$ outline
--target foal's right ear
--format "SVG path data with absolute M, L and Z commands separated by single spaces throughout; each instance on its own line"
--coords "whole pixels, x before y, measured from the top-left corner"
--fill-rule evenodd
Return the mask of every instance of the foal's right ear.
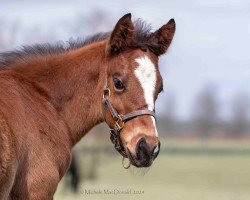
M 152 49 L 155 54 L 159 56 L 165 53 L 170 45 L 175 33 L 176 26 L 175 21 L 174 19 L 171 19 L 168 23 L 164 25 L 159 29 L 150 35 L 149 40 L 148 42 L 151 43 Z
M 131 13 L 129 13 L 120 18 L 110 36 L 107 49 L 108 51 L 108 55 L 112 55 L 117 54 L 127 47 L 133 43 L 134 39 L 134 26 L 131 20 Z

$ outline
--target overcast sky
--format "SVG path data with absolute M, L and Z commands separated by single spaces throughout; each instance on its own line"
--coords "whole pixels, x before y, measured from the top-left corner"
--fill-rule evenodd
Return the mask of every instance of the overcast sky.
M 132 13 L 134 19 L 141 18 L 150 23 L 154 29 L 158 28 L 165 23 L 171 18 L 175 19 L 177 26 L 176 35 L 167 55 L 160 57 L 160 66 L 164 79 L 164 87 L 165 93 L 160 96 L 160 106 L 163 105 L 169 92 L 175 94 L 178 106 L 177 111 L 179 116 L 186 118 L 190 113 L 194 98 L 204 85 L 209 84 L 215 85 L 218 89 L 218 93 L 221 101 L 222 110 L 228 109 L 231 97 L 241 91 L 250 92 L 250 0 L 191 0 L 149 0 L 139 1 L 125 0 L 113 1 L 76 0 L 68 1 L 64 0 L 52 1 L 28 1 L 0 0 L 0 17 L 10 20 L 17 20 L 22 22 L 22 27 L 30 27 L 39 25 L 45 30 L 51 29 L 64 22 L 73 24 L 75 17 L 79 14 L 87 18 L 93 10 L 102 10 L 106 12 L 112 23 L 106 26 L 111 27 L 124 14 L 128 12 Z M 61 33 L 59 40 L 66 40 L 72 36 L 78 36 L 78 34 Z M 20 45 L 24 42 L 20 39 L 15 45 Z M 103 31 L 107 31 L 106 27 Z

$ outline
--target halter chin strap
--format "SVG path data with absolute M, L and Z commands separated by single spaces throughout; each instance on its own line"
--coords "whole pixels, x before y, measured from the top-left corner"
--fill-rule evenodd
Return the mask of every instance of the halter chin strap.
M 124 115 L 118 113 L 117 111 L 112 105 L 109 100 L 110 95 L 110 91 L 108 87 L 106 86 L 105 86 L 103 95 L 102 106 L 102 113 L 104 121 L 107 123 L 106 118 L 106 110 L 108 110 L 114 122 L 114 127 L 110 127 L 110 138 L 115 148 L 122 156 L 126 158 L 128 157 L 126 152 L 122 144 L 120 137 L 120 133 L 124 126 L 126 122 L 130 120 L 139 116 L 145 115 L 149 115 L 154 117 L 156 119 L 155 114 L 153 111 L 146 109 L 136 110 Z

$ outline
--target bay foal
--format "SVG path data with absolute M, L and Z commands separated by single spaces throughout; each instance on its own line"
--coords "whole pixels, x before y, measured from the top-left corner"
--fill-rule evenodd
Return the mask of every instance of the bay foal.
M 119 20 L 111 33 L 98 34 L 82 42 L 70 42 L 67 46 L 58 44 L 53 46 L 48 44 L 25 47 L 21 50 L 1 54 L 0 87 L 0 199 L 10 199 L 33 200 L 52 199 L 60 180 L 67 171 L 70 161 L 72 147 L 93 127 L 103 121 L 102 114 L 103 91 L 104 85 L 108 90 L 108 96 L 110 104 L 121 116 L 136 110 L 146 109 L 152 112 L 154 111 L 154 103 L 163 86 L 162 80 L 158 66 L 158 57 L 166 52 L 172 40 L 175 30 L 175 23 L 173 19 L 153 33 L 138 22 L 134 24 L 131 20 L 131 14 L 127 14 Z M 150 115 L 139 115 L 126 122 L 119 136 L 119 140 L 131 163 L 137 167 L 150 166 L 159 151 L 159 142 L 154 117 Z M 112 128 L 115 124 L 109 109 L 103 111 L 103 114 L 108 125 Z

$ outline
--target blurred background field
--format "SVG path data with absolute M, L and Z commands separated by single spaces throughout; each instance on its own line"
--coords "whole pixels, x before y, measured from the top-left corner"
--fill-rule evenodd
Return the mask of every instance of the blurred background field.
M 171 199 L 176 200 L 180 199 L 191 200 L 195 199 L 214 200 L 231 200 L 239 199 L 246 200 L 250 199 L 250 195 L 249 186 L 250 188 L 249 171 L 250 163 L 249 157 L 243 156 L 207 156 L 181 155 L 177 156 L 160 154 L 161 155 L 154 165 L 144 177 L 132 175 L 127 171 L 121 169 L 121 160 L 112 158 L 104 160 L 108 163 L 102 163 L 98 172 L 98 180 L 94 181 L 89 180 L 81 183 L 80 192 L 75 194 L 69 191 L 67 186 L 66 181 L 61 184 L 55 197 L 55 199 L 136 199 Z M 139 195 L 97 195 L 99 194 L 91 195 L 82 194 L 81 190 L 90 189 L 95 189 L 95 188 L 112 190 L 117 189 L 123 190 L 125 189 L 142 190 L 146 193 Z
M 243 141 L 227 140 L 221 141 L 213 140 L 208 142 L 198 139 L 187 140 L 172 138 L 170 139 L 164 138 L 161 153 L 153 165 L 149 170 L 141 169 L 140 170 L 133 168 L 128 170 L 122 169 L 121 157 L 116 154 L 107 140 L 103 141 L 94 141 L 89 138 L 81 142 L 77 147 L 77 155 L 82 179 L 79 185 L 79 192 L 73 194 L 70 188 L 70 177 L 66 176 L 63 180 L 58 189 L 55 199 L 134 199 L 169 199 L 177 200 L 181 199 L 190 200 L 196 199 L 213 200 L 250 200 L 250 141 Z M 100 194 L 86 194 L 85 190 L 112 190 L 117 189 L 120 191 L 128 189 L 144 191 L 144 194 L 131 195 L 117 194 L 108 195 Z M 96 154 L 89 157 L 91 149 Z
M 186 1 L 182 0 L 168 1 L 157 0 L 129 1 L 124 0 L 112 1 L 76 0 L 72 1 L 60 0 L 40 0 L 34 1 L 0 0 L 0 51 L 7 51 L 25 45 L 48 42 L 67 41 L 71 38 L 83 37 L 102 31 L 108 31 L 112 29 L 119 18 L 127 12 L 131 12 L 134 19 L 141 18 L 152 25 L 153 30 L 157 29 L 171 18 L 175 19 L 177 26 L 175 37 L 167 54 L 159 58 L 160 70 L 164 80 L 164 93 L 160 95 L 156 103 L 157 121 L 158 130 L 162 145 L 160 154 L 150 169 L 123 169 L 120 156 L 115 151 L 109 139 L 107 127 L 102 125 L 95 128 L 83 138 L 74 150 L 75 174 L 67 174 L 62 181 L 55 196 L 55 200 L 84 199 L 143 199 L 192 200 L 250 200 L 250 66 L 250 36 L 250 4 L 248 0 L 194 0 Z M 86 194 L 86 190 L 103 192 L 105 189 L 122 191 L 129 189 L 145 193 L 136 195 L 124 194 L 115 195 L 99 194 Z

